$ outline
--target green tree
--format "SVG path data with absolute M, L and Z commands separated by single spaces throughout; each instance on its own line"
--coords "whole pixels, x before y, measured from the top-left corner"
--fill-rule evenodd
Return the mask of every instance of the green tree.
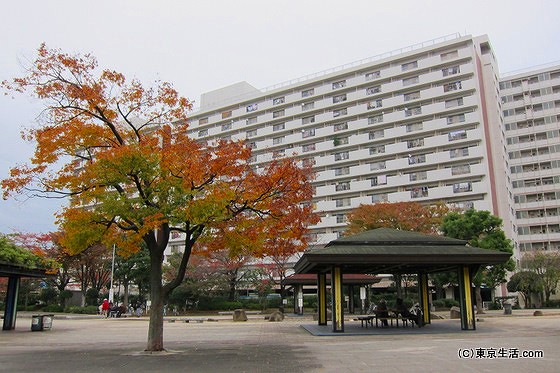
M 531 294 L 537 294 L 541 292 L 543 288 L 543 282 L 540 276 L 536 273 L 532 271 L 521 271 L 514 274 L 510 279 L 507 284 L 507 290 L 511 292 L 517 292 L 521 295 L 524 301 L 525 308 L 531 308 Z
M 463 213 L 451 212 L 444 217 L 442 227 L 442 231 L 446 236 L 465 240 L 472 246 L 492 250 L 513 253 L 513 243 L 506 237 L 504 232 L 501 228 L 502 224 L 502 220 L 487 211 L 481 211 L 470 209 Z M 475 286 L 477 313 L 483 313 L 481 290 L 481 285 L 485 284 L 493 288 L 502 283 L 506 283 L 506 278 L 507 272 L 515 270 L 515 262 L 510 258 L 506 263 L 498 265 L 481 267 L 473 278 L 473 282 Z
M 524 254 L 521 260 L 521 267 L 534 272 L 539 276 L 542 282 L 542 285 L 545 298 L 545 304 L 550 303 L 550 296 L 555 293 L 560 281 L 560 252 L 556 251 L 545 251 L 537 250 L 539 251 L 528 252 Z
M 121 284 L 124 290 L 123 299 L 124 307 L 128 307 L 129 303 L 129 289 L 131 284 L 136 285 L 140 294 L 145 295 L 149 290 L 149 264 L 150 266 L 149 252 L 143 243 L 140 250 L 136 253 L 131 254 L 127 257 L 120 256 L 116 256 L 115 260 L 114 275 L 114 280 Z

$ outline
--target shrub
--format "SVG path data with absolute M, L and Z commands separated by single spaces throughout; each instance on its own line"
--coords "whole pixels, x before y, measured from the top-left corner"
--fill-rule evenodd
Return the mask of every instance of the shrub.
M 68 306 L 70 307 L 66 307 L 65 312 L 69 313 L 84 314 L 97 314 L 98 312 L 98 307 L 96 306 L 88 306 L 84 307 L 74 306 Z
M 44 312 L 63 312 L 64 310 L 64 308 L 62 306 L 54 304 L 50 304 L 52 305 L 48 305 L 45 307 L 43 309 Z

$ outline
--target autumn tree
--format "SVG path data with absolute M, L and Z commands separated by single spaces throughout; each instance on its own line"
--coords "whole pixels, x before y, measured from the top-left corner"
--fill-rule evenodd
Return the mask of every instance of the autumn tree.
M 29 164 L 16 166 L 10 170 L 10 177 L 2 181 L 5 198 L 17 192 L 52 197 L 69 196 L 71 202 L 59 213 L 59 222 L 66 233 L 64 245 L 77 253 L 100 242 L 109 248 L 115 243 L 120 253 L 137 252 L 144 241 L 150 254 L 150 287 L 151 307 L 147 346 L 148 351 L 163 351 L 163 308 L 171 291 L 182 283 L 194 245 L 198 239 L 223 222 L 235 219 L 241 222 L 247 220 L 264 232 L 268 221 L 280 218 L 290 206 L 301 206 L 313 196 L 308 177 L 311 171 L 302 169 L 294 159 L 286 158 L 274 160 L 255 170 L 250 163 L 251 151 L 242 141 L 218 140 L 205 143 L 188 137 L 187 114 L 192 104 L 177 93 L 169 83 L 157 81 L 153 87 L 145 87 L 137 80 L 127 81 L 122 74 L 108 69 L 99 72 L 96 59 L 90 55 L 69 55 L 41 44 L 37 56 L 23 77 L 3 82 L 3 87 L 15 92 L 28 92 L 47 104 L 37 127 L 26 131 L 25 138 L 36 143 L 36 150 Z M 182 232 L 185 236 L 183 255 L 174 278 L 162 283 L 163 254 L 172 231 Z
M 550 296 L 555 293 L 560 281 L 560 252 L 556 251 L 547 251 L 538 250 L 530 252 L 526 252 L 521 259 L 521 267 L 527 270 L 535 272 L 540 278 L 542 282 L 542 288 L 544 295 L 545 304 L 550 303 Z
M 504 232 L 501 228 L 502 224 L 502 220 L 498 217 L 493 215 L 488 211 L 482 211 L 470 209 L 462 213 L 456 212 L 451 212 L 444 217 L 442 226 L 442 230 L 445 236 L 466 240 L 472 246 L 492 250 L 513 253 L 513 245 L 510 239 L 506 237 Z M 510 258 L 506 263 L 492 266 L 482 266 L 477 272 L 473 279 L 475 290 L 477 313 L 483 313 L 481 290 L 482 283 L 492 288 L 506 282 L 506 278 L 507 272 L 515 270 L 515 262 Z
M 383 202 L 369 205 L 361 205 L 349 213 L 347 217 L 348 223 L 347 229 L 344 235 L 353 235 L 361 232 L 378 228 L 391 228 L 412 231 L 429 234 L 438 234 L 443 217 L 451 210 L 444 204 L 439 204 L 427 206 L 422 205 L 416 202 Z

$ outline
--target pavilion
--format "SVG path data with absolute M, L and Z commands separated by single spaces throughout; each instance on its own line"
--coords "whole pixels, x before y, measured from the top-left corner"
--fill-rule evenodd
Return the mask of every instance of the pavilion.
M 20 281 L 22 277 L 30 277 L 43 278 L 49 276 L 46 269 L 32 268 L 10 263 L 0 262 L 0 277 L 7 277 L 8 279 L 7 291 L 5 305 L 3 325 L 3 330 L 11 330 L 15 329 L 17 310 L 17 303 Z
M 445 237 L 387 228 L 379 228 L 331 241 L 325 247 L 306 251 L 294 267 L 295 274 L 313 274 L 317 275 L 318 299 L 318 325 L 327 325 L 327 274 L 330 274 L 332 298 L 332 332 L 344 332 L 343 301 L 343 278 L 345 274 L 418 274 L 419 302 L 424 314 L 424 323 L 430 323 L 430 310 L 428 299 L 428 273 L 457 271 L 458 275 L 462 330 L 476 330 L 471 280 L 481 266 L 505 263 L 512 254 L 469 246 L 467 241 Z

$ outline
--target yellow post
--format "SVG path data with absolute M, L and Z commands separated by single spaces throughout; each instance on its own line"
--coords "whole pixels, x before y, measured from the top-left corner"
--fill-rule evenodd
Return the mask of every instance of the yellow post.
M 425 273 L 423 273 L 418 275 L 420 283 L 421 307 L 423 311 L 423 318 L 424 324 L 429 324 L 431 321 L 431 313 L 429 300 L 429 296 L 428 275 Z
M 333 302 L 332 321 L 333 319 L 333 332 L 344 332 L 343 300 L 342 281 L 342 271 L 340 267 L 336 266 L 332 268 L 331 278 L 331 282 Z
M 318 295 L 318 325 L 327 325 L 327 309 L 326 286 L 326 273 L 318 273 L 318 290 L 317 288 Z
M 459 287 L 460 293 L 461 323 L 462 330 L 476 330 L 473 304 L 472 299 L 471 274 L 470 269 L 467 265 L 459 267 Z

